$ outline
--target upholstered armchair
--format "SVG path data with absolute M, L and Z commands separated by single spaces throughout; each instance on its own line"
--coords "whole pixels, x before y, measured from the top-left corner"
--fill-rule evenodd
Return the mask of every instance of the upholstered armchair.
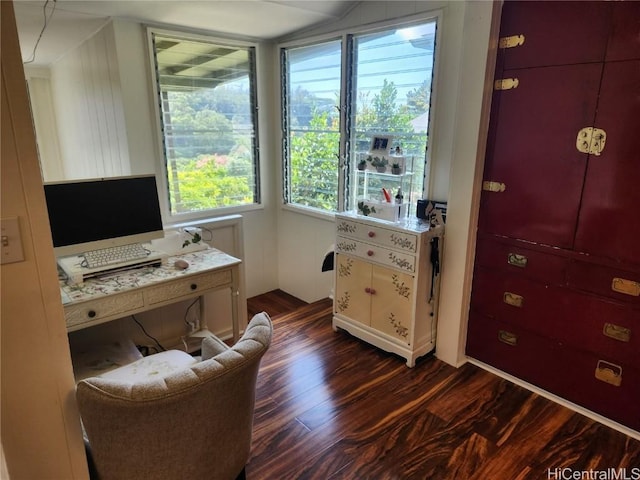
M 272 335 L 272 325 L 267 313 L 260 313 L 251 319 L 242 337 L 233 347 L 229 347 L 215 337 L 204 338 L 202 345 L 202 361 L 173 371 L 162 378 L 149 377 L 132 382 L 118 377 L 112 378 L 90 377 L 78 383 L 76 393 L 78 404 L 97 476 L 102 480 L 118 479 L 189 480 L 208 479 L 231 480 L 243 475 L 250 453 L 256 382 L 260 361 L 270 344 Z

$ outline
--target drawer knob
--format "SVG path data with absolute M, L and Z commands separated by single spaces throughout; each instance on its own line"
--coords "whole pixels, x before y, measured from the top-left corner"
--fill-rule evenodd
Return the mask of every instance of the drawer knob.
M 371 257 L 372 256 L 374 255 L 374 251 L 372 250 L 368 250 L 367 253 L 367 255 Z
M 195 284 L 191 284 L 190 286 L 191 290 L 196 290 L 198 288 L 197 284 L 193 283 Z
M 366 286 L 365 291 L 367 294 L 371 294 L 372 295 L 376 293 L 375 289 L 368 287 L 367 288 Z
M 373 231 L 369 231 L 368 234 L 369 237 L 371 238 L 375 237 L 375 232 Z
M 87 312 L 87 316 L 90 318 L 95 318 L 97 314 L 96 311 L 92 310 L 91 310 Z

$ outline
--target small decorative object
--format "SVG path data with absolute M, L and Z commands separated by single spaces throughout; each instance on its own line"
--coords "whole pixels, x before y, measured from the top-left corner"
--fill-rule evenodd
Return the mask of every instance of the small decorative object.
M 373 135 L 370 146 L 370 154 L 374 156 L 379 156 L 388 155 L 391 148 L 393 136 L 385 135 Z
M 388 163 L 388 161 L 384 156 L 381 158 L 377 156 L 373 158 L 371 165 L 376 168 L 377 172 L 382 173 L 386 172 L 386 167 Z
M 361 201 L 359 202 L 358 203 L 358 210 L 361 214 L 365 216 L 369 216 L 372 213 L 376 213 L 376 210 L 374 206 L 370 206 L 365 203 L 365 202 Z
M 399 163 L 393 163 L 392 166 L 391 170 L 393 174 L 399 175 L 401 172 L 401 168 Z
M 400 146 L 398 144 L 395 149 L 395 154 L 398 155 L 402 155 L 402 150 Z
M 362 158 L 358 163 L 357 166 L 358 170 L 362 170 L 361 171 L 366 169 L 366 159 Z
M 187 238 L 183 243 L 182 246 L 183 248 L 187 247 L 191 244 L 199 244 L 199 243 L 202 239 L 201 235 L 197 231 L 193 232 L 193 233 L 186 229 L 183 231 L 188 234 L 191 238 Z

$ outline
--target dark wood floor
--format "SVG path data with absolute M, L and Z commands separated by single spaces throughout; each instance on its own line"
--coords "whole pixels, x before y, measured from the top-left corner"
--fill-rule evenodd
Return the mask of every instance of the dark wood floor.
M 640 442 L 611 429 L 470 364 L 456 369 L 432 357 L 420 359 L 411 370 L 401 358 L 383 352 L 331 327 L 331 302 L 325 300 L 308 305 L 280 291 L 249 299 L 249 314 L 264 310 L 271 315 L 274 325 L 273 344 L 263 359 L 258 381 L 252 452 L 246 471 L 248 480 L 283 479 L 495 479 L 604 478 L 595 476 L 567 477 L 572 472 L 626 468 L 626 477 L 609 476 L 605 478 L 640 478 Z

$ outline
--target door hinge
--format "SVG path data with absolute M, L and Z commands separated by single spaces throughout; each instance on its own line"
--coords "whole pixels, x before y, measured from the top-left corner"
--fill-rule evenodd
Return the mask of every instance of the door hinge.
M 516 35 L 504 37 L 500 38 L 498 46 L 502 49 L 511 48 L 519 46 L 523 44 L 525 40 L 525 36 L 521 34 L 520 35 Z
M 576 143 L 577 150 L 583 153 L 592 154 L 598 157 L 604 149 L 606 138 L 606 132 L 601 129 L 593 127 L 584 127 L 578 133 Z
M 519 80 L 516 78 L 506 78 L 502 79 L 495 80 L 494 85 L 494 90 L 506 90 L 513 89 L 517 88 L 519 84 Z
M 482 188 L 484 191 L 497 192 L 504 192 L 507 186 L 503 183 L 491 181 L 484 181 L 483 184 Z

